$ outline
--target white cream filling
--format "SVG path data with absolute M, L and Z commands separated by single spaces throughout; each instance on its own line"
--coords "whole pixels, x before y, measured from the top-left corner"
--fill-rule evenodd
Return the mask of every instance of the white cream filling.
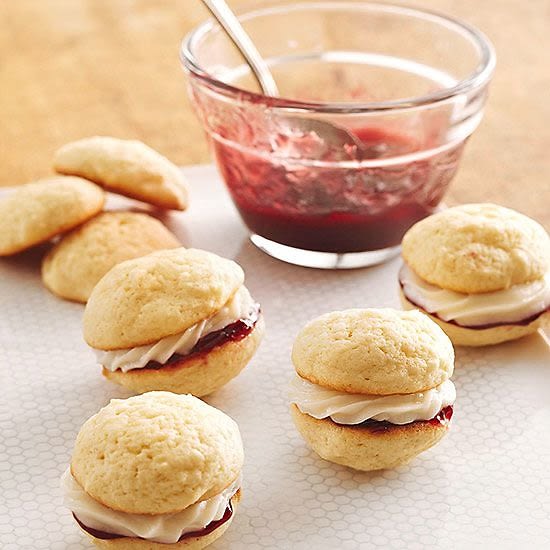
M 383 396 L 364 394 L 352 394 L 334 390 L 317 385 L 297 376 L 292 383 L 291 400 L 302 412 L 318 419 L 330 418 L 336 423 L 348 425 L 356 425 L 370 419 L 380 421 L 384 421 L 400 425 L 420 420 L 429 420 L 433 418 L 444 408 L 453 404 L 456 398 L 456 390 L 452 381 L 448 380 L 436 387 L 426 391 L 410 394 L 395 394 Z
M 525 284 L 515 285 L 507 289 L 493 292 L 476 294 L 465 294 L 440 288 L 425 281 L 417 275 L 404 263 L 399 273 L 399 280 L 402 286 L 405 297 L 429 313 L 436 313 L 438 317 L 445 321 L 454 321 L 460 325 L 472 327 L 496 323 L 512 323 L 521 321 L 545 310 L 550 306 L 550 272 L 542 279 Z
M 254 305 L 254 301 L 245 287 L 241 286 L 230 301 L 213 316 L 190 327 L 183 332 L 164 338 L 153 344 L 131 348 L 108 351 L 94 349 L 98 363 L 110 371 L 120 370 L 124 372 L 145 367 L 152 360 L 164 365 L 173 354 L 187 355 L 200 339 L 208 334 L 222 329 L 240 319 L 245 319 L 249 317 Z
M 64 495 L 64 503 L 78 519 L 81 523 L 87 527 L 107 533 L 131 537 L 136 537 L 160 543 L 176 543 L 183 534 L 202 530 L 212 522 L 220 520 L 224 515 L 230 500 L 239 489 L 242 481 L 240 477 L 230 486 L 221 493 L 207 500 L 193 504 L 180 512 L 172 514 L 149 515 L 145 514 L 131 514 L 110 509 L 90 497 L 76 481 L 68 468 L 61 478 L 61 485 Z

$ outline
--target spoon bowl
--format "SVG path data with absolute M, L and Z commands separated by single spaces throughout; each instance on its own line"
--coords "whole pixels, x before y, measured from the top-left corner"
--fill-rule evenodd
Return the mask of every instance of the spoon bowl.
M 253 42 L 240 23 L 238 19 L 224 0 L 202 0 L 203 4 L 209 10 L 244 58 L 264 95 L 274 97 L 279 97 L 279 91 L 275 80 L 267 64 L 264 60 Z M 354 134 L 342 126 L 323 120 L 294 116 L 288 118 L 287 122 L 292 131 L 315 137 L 322 141 L 330 152 L 330 157 L 335 160 L 360 160 L 365 156 L 363 144 Z

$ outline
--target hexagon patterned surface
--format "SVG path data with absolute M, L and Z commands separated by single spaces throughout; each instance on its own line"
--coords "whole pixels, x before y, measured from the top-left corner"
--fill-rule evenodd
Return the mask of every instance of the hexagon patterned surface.
M 211 549 L 346 549 L 395 548 L 448 550 L 466 548 L 550 548 L 550 352 L 540 334 L 517 342 L 480 350 L 457 349 L 455 380 L 458 396 L 450 434 L 438 445 L 403 468 L 364 474 L 322 460 L 307 448 L 290 420 L 287 392 L 293 370 L 289 356 L 293 338 L 307 320 L 326 311 L 351 307 L 398 306 L 396 279 L 399 259 L 375 268 L 335 272 L 298 268 L 267 257 L 252 245 L 212 166 L 186 169 L 192 188 L 192 205 L 189 212 L 163 215 L 163 219 L 179 236 L 185 245 L 204 248 L 235 259 L 244 267 L 251 292 L 261 302 L 267 322 L 266 337 L 257 355 L 241 375 L 206 401 L 227 412 L 238 421 L 244 440 L 246 455 L 242 504 L 230 529 Z M 104 379 L 81 335 L 82 306 L 57 299 L 42 287 L 39 273 L 40 259 L 46 247 L 0 261 L 0 549 L 84 550 L 92 547 L 63 506 L 59 478 L 69 462 L 73 442 L 81 424 L 112 398 L 130 395 Z M 125 199 L 111 196 L 110 207 L 144 207 Z

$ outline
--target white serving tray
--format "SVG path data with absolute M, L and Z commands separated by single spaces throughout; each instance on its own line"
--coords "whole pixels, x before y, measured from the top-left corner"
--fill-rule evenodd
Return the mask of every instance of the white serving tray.
M 321 460 L 305 446 L 290 420 L 287 393 L 293 370 L 289 356 L 293 338 L 305 321 L 326 311 L 351 307 L 398 306 L 396 279 L 399 260 L 369 269 L 333 272 L 291 266 L 266 256 L 253 246 L 212 166 L 186 168 L 191 185 L 191 207 L 187 212 L 167 214 L 164 219 L 186 246 L 204 248 L 236 260 L 245 268 L 248 287 L 262 305 L 267 325 L 266 337 L 257 355 L 240 376 L 207 401 L 227 412 L 239 423 L 246 450 L 243 499 L 231 528 L 211 549 L 397 549 L 550 548 L 550 354 L 548 345 L 540 334 L 514 343 L 478 350 L 457 349 L 455 380 L 458 396 L 450 434 L 437 446 L 419 457 L 406 467 L 374 473 L 359 473 Z M 126 397 L 129 393 L 104 379 L 81 335 L 82 306 L 55 298 L 42 287 L 39 270 L 43 248 L 0 261 L 0 549 L 80 550 L 93 548 L 63 505 L 58 479 L 69 463 L 73 442 L 82 423 L 113 397 Z M 139 203 L 111 196 L 109 207 L 136 207 Z

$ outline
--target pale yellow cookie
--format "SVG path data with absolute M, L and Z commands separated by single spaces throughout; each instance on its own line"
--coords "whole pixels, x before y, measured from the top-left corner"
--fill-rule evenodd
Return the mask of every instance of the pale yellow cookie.
M 24 185 L 0 200 L 0 256 L 11 255 L 48 240 L 85 222 L 102 210 L 105 199 L 104 193 L 98 186 L 81 178 L 60 176 L 41 180 Z
M 83 531 L 91 540 L 95 546 L 107 550 L 165 550 L 172 549 L 199 550 L 212 544 L 224 534 L 231 524 L 239 503 L 241 491 L 239 490 L 231 499 L 231 505 L 233 509 L 233 513 L 231 517 L 221 525 L 212 531 L 204 535 L 196 536 L 187 536 L 182 540 L 176 543 L 169 544 L 165 543 L 158 543 L 138 538 L 128 537 L 123 537 L 111 539 L 98 539 L 83 529 Z
M 309 322 L 296 337 L 292 352 L 292 359 L 298 373 L 301 377 L 321 386 L 345 392 L 384 395 L 399 393 L 414 393 L 433 388 L 444 382 L 452 375 L 454 362 L 454 351 L 451 343 L 443 331 L 426 316 L 418 312 L 404 312 L 391 309 L 352 309 L 328 313 Z
M 42 264 L 42 281 L 48 289 L 62 298 L 85 303 L 88 299 L 95 285 L 113 266 L 126 260 L 143 256 L 158 250 L 180 247 L 178 239 L 158 220 L 146 214 L 130 212 L 104 212 L 66 235 L 62 239 L 45 257 Z
M 534 320 L 527 324 L 505 324 L 488 328 L 468 328 L 444 321 L 435 316 L 430 314 L 412 303 L 405 296 L 400 288 L 400 297 L 403 307 L 408 310 L 418 310 L 427 315 L 438 324 L 451 340 L 454 345 L 476 347 L 498 344 L 507 341 L 518 339 L 550 326 L 550 312 L 545 312 Z
M 527 283 L 542 278 L 550 269 L 550 238 L 542 226 L 528 217 L 513 210 L 492 204 L 468 204 L 448 209 L 433 215 L 417 223 L 405 234 L 402 244 L 402 253 L 406 262 L 422 279 L 441 288 L 469 294 L 491 292 L 505 289 L 517 284 Z
M 402 425 L 386 425 L 384 429 L 379 430 L 358 426 L 348 426 L 336 424 L 329 418 L 320 420 L 301 412 L 294 403 L 291 407 L 292 417 L 301 435 L 311 448 L 323 459 L 359 470 L 369 471 L 396 467 L 407 463 L 419 454 L 439 442 L 448 431 L 448 424 L 429 422 L 425 421 Z
M 324 459 L 360 470 L 367 471 L 393 467 L 404 464 L 439 441 L 446 434 L 451 417 L 455 393 L 453 383 L 448 380 L 454 369 L 454 350 L 448 337 L 434 322 L 418 311 L 404 312 L 391 309 L 352 309 L 323 315 L 308 323 L 295 340 L 292 357 L 298 375 L 310 383 L 305 386 L 300 382 L 291 409 L 293 419 L 301 435 L 312 449 Z M 373 402 L 373 396 L 385 396 L 386 408 L 365 410 L 363 406 Z
M 229 341 L 207 352 L 180 358 L 180 360 L 158 368 L 146 368 L 136 369 L 125 372 L 119 370 L 111 371 L 103 368 L 103 375 L 110 380 L 138 393 L 154 390 L 164 390 L 179 393 L 189 393 L 199 397 L 211 394 L 236 377 L 251 359 L 256 351 L 264 334 L 265 326 L 263 317 L 261 314 L 250 334 L 240 341 Z
M 178 248 L 153 253 L 143 257 L 120 263 L 110 270 L 95 287 L 87 304 L 84 315 L 84 338 L 91 347 L 103 350 L 113 350 L 135 347 L 153 343 L 167 337 L 181 332 L 200 321 L 208 318 L 222 308 L 241 286 L 244 280 L 244 272 L 235 262 L 202 250 Z
M 195 503 L 206 500 L 220 493 L 239 477 L 243 463 L 243 448 L 237 424 L 224 413 L 189 395 L 178 395 L 167 392 L 152 392 L 124 400 L 113 400 L 85 423 L 78 434 L 71 462 L 71 474 L 90 497 L 109 508 L 131 514 L 171 514 L 181 511 Z
M 124 140 L 111 137 L 95 136 L 79 140 L 65 145 L 56 152 L 54 160 L 54 167 L 57 172 L 81 176 L 97 183 L 108 190 L 164 208 L 183 210 L 188 206 L 188 194 L 187 185 L 181 171 L 167 159 L 140 141 Z

